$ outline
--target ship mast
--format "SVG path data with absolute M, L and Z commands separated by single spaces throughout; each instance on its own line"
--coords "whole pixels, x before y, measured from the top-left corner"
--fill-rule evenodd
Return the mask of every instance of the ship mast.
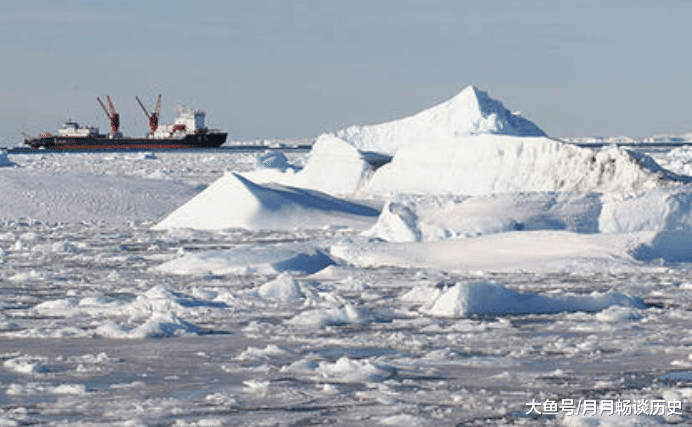
M 110 110 L 106 108 L 103 102 L 97 96 L 97 99 L 110 121 L 110 123 L 112 134 L 116 134 L 118 132 L 120 121 L 119 114 L 117 113 L 109 96 L 106 96 Z
M 150 128 L 152 135 L 156 131 L 158 127 L 158 123 L 161 107 L 161 96 L 159 93 L 155 107 L 152 113 L 150 115 L 149 113 L 144 105 L 140 99 L 136 95 L 136 99 L 149 121 Z

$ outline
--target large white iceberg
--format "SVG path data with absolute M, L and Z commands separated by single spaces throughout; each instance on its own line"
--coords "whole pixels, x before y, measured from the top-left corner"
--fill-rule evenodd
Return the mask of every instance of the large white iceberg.
M 524 138 L 500 135 L 478 135 L 437 140 L 422 139 L 411 142 L 397 152 L 392 161 L 378 169 L 370 182 L 369 191 L 375 193 L 424 193 L 477 195 L 496 193 L 560 191 L 638 193 L 670 183 L 674 177 L 652 164 L 649 159 L 616 147 L 595 151 L 544 137 Z
M 360 150 L 389 154 L 393 154 L 412 141 L 442 139 L 481 134 L 498 134 L 520 136 L 546 136 L 545 132 L 532 122 L 506 109 L 501 102 L 493 99 L 485 92 L 473 86 L 468 86 L 454 97 L 440 104 L 409 117 L 382 124 L 361 126 L 355 125 L 337 132 L 336 136 L 352 144 Z

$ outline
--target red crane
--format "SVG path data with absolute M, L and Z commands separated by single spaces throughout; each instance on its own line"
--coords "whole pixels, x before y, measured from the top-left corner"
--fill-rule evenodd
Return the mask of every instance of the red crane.
M 161 108 L 161 95 L 159 94 L 157 98 L 156 104 L 154 110 L 150 115 L 149 113 L 144 105 L 136 95 L 136 99 L 142 109 L 149 120 L 150 129 L 152 134 L 157 130 L 158 126 L 159 117 Z
M 120 117 L 118 113 L 117 113 L 109 96 L 106 96 L 110 110 L 106 108 L 103 102 L 97 96 L 97 99 L 110 121 L 111 131 L 113 134 L 117 133 L 119 128 L 120 122 Z

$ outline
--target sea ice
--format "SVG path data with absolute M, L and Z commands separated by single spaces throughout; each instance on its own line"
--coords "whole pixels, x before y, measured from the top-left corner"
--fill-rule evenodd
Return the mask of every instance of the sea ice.
M 285 154 L 279 151 L 270 151 L 259 154 L 256 159 L 255 169 L 276 169 L 284 173 L 290 166 L 289 160 Z
M 473 237 L 487 234 L 521 230 L 566 230 L 576 232 L 593 233 L 598 231 L 598 221 L 601 210 L 601 195 L 594 193 L 564 193 L 546 192 L 544 193 L 509 193 L 475 196 L 456 196 L 434 195 L 410 196 L 399 195 L 388 201 L 381 213 L 376 224 L 361 235 L 378 238 L 391 242 L 433 241 L 454 238 Z
M 648 157 L 620 149 L 586 150 L 550 139 L 473 88 L 464 95 L 414 118 L 382 126 L 352 128 L 352 147 L 347 135 L 324 135 L 305 164 L 301 153 L 262 154 L 227 151 L 176 153 L 37 153 L 8 155 L 18 167 L 0 168 L 0 331 L 4 352 L 1 356 L 0 425 L 87 424 L 110 425 L 310 425 L 330 422 L 342 425 L 447 425 L 452 424 L 621 425 L 689 422 L 691 297 L 688 265 L 667 262 L 690 260 L 692 222 L 686 180 L 663 170 Z M 591 399 L 677 399 L 684 405 L 679 417 L 526 417 L 526 403 L 534 399 Z M 210 231 L 184 229 L 151 230 L 149 221 L 157 221 L 204 191 L 226 186 L 227 192 L 208 191 L 188 228 L 201 224 Z M 372 177 L 390 169 L 402 174 L 392 192 L 366 192 Z M 655 155 L 678 172 L 689 170 L 688 152 Z M 512 128 L 523 137 L 468 133 L 501 132 Z M 394 153 L 394 159 L 364 151 L 365 147 Z M 233 210 L 236 222 L 223 223 L 225 212 Z M 265 229 L 284 222 L 288 229 Z
M 286 271 L 294 271 L 311 274 L 335 263 L 325 252 L 310 245 L 300 244 L 267 244 L 260 246 L 238 246 L 228 250 L 206 251 L 199 253 L 187 253 L 180 257 L 162 264 L 155 269 L 167 273 L 180 274 L 276 274 Z
M 474 315 L 487 316 L 494 316 L 528 314 L 542 314 L 579 311 L 588 312 L 598 312 L 615 305 L 643 309 L 644 305 L 640 299 L 612 292 L 604 294 L 551 296 L 529 293 L 517 292 L 497 283 L 483 282 L 470 282 L 457 284 L 442 292 L 430 305 L 422 310 L 434 316 L 447 317 L 466 317 Z
M 623 198 L 619 197 L 605 197 L 599 221 L 599 231 L 605 233 L 623 233 L 643 231 L 679 231 L 692 232 L 692 191 L 686 186 L 676 186 L 654 189 L 644 193 Z
M 545 136 L 544 132 L 532 122 L 506 109 L 500 102 L 489 97 L 487 93 L 473 86 L 468 86 L 454 97 L 438 105 L 420 112 L 412 116 L 382 124 L 363 126 L 352 126 L 337 132 L 336 136 L 352 144 L 359 149 L 392 155 L 412 141 L 420 140 L 425 141 L 481 134 L 499 134 L 519 136 Z
M 630 194 L 635 194 L 675 182 L 680 178 L 657 168 L 651 168 L 642 156 L 634 156 L 621 148 L 608 148 L 597 151 L 568 144 L 544 137 L 524 138 L 500 135 L 479 135 L 438 140 L 421 139 L 413 140 L 395 154 L 392 161 L 377 170 L 366 188 L 369 192 L 380 194 L 398 193 L 480 195 L 493 193 L 570 191 Z
M 353 324 L 359 324 L 366 323 L 368 319 L 364 314 L 350 303 L 345 303 L 342 307 L 327 308 L 309 309 L 301 312 L 286 322 L 288 325 L 301 327 L 318 329 L 330 326 Z
M 380 212 L 376 209 L 360 204 L 339 199 L 317 191 L 275 184 L 259 185 L 236 173 L 228 173 L 156 225 L 154 229 L 188 228 L 208 230 L 219 230 L 232 228 L 289 230 L 299 228 L 317 228 L 327 226 L 339 226 L 364 227 L 372 224 Z
M 291 185 L 312 189 L 335 195 L 348 195 L 356 193 L 365 183 L 373 171 L 373 167 L 356 148 L 341 139 L 329 134 L 325 134 L 318 137 L 311 150 L 310 157 L 305 166 L 296 175 Z
M 107 338 L 124 339 L 163 338 L 178 336 L 186 334 L 197 334 L 201 333 L 201 329 L 195 325 L 186 321 L 171 313 L 164 314 L 160 313 L 155 313 L 141 325 L 131 328 L 120 325 L 113 321 L 107 321 L 96 329 L 96 335 Z
M 299 284 L 291 275 L 290 273 L 284 272 L 277 276 L 277 278 L 260 286 L 258 290 L 259 296 L 265 299 L 280 301 L 292 301 L 300 299 L 304 297 Z

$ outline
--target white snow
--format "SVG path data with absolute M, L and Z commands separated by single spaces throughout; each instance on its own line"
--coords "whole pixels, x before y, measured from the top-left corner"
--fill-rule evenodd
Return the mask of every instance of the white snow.
M 466 317 L 474 315 L 491 316 L 529 314 L 542 314 L 574 311 L 593 312 L 598 312 L 615 305 L 627 307 L 645 308 L 642 301 L 628 296 L 612 292 L 604 294 L 553 296 L 519 292 L 509 289 L 501 284 L 485 282 L 470 282 L 457 284 L 442 292 L 424 311 L 434 316 L 447 317 Z
M 308 244 L 287 244 L 243 245 L 229 249 L 186 253 L 182 256 L 161 264 L 156 270 L 168 273 L 177 274 L 274 274 L 289 271 L 293 271 L 311 274 L 321 270 L 335 262 L 320 249 Z
M 337 382 L 365 382 L 382 381 L 390 377 L 396 372 L 394 368 L 387 366 L 379 366 L 366 360 L 352 360 L 346 357 L 342 357 L 333 364 L 321 362 L 318 369 L 322 376 L 330 381 Z
M 679 231 L 692 232 L 692 191 L 688 187 L 678 188 L 674 187 L 657 189 L 638 195 L 621 198 L 614 197 L 604 203 L 599 220 L 599 231 L 606 233 L 622 233 L 642 231 Z
M 363 126 L 355 125 L 337 132 L 336 136 L 352 144 L 360 150 L 389 154 L 393 154 L 412 141 L 428 141 L 482 134 L 497 134 L 521 136 L 545 136 L 544 132 L 532 122 L 506 109 L 500 102 L 489 97 L 487 93 L 473 86 L 468 86 L 454 97 L 438 105 L 420 112 L 412 116 L 382 124 Z
M 326 134 L 318 137 L 311 151 L 310 158 L 303 169 L 297 174 L 293 183 L 299 187 L 310 188 L 330 194 L 352 194 L 358 191 L 365 183 L 372 173 L 373 168 L 358 150 L 341 139 Z
M 544 192 L 542 193 L 508 193 L 474 196 L 428 195 L 421 196 L 399 195 L 388 201 L 374 226 L 361 234 L 365 236 L 374 237 L 393 242 L 432 241 L 453 238 L 473 237 L 488 234 L 520 230 L 565 230 L 584 233 L 593 233 L 598 231 L 602 206 L 601 195 L 596 193 L 566 193 Z
M 363 268 L 399 267 L 404 268 L 427 268 L 446 271 L 516 271 L 523 270 L 549 272 L 604 271 L 635 268 L 637 262 L 633 255 L 640 249 L 642 258 L 653 259 L 643 247 L 655 237 L 655 233 L 647 232 L 628 234 L 587 234 L 548 230 L 531 231 L 512 231 L 483 235 L 474 238 L 406 243 L 392 243 L 377 241 L 368 242 L 356 239 L 335 243 L 330 248 L 330 255 L 335 259 Z
M 357 308 L 347 302 L 342 307 L 338 307 L 322 309 L 311 309 L 300 313 L 287 321 L 288 325 L 319 329 L 329 326 L 333 326 L 365 323 L 367 319 L 363 315 Z
M 199 334 L 200 330 L 197 326 L 185 321 L 170 313 L 165 314 L 154 314 L 142 324 L 133 328 L 124 327 L 112 321 L 109 321 L 95 329 L 96 336 L 108 338 L 125 339 L 160 338 L 179 336 L 185 334 Z
M 553 191 L 612 192 L 625 194 L 638 193 L 671 183 L 672 178 L 663 171 L 650 169 L 641 158 L 632 156 L 625 150 L 614 147 L 596 151 L 567 144 L 546 138 L 523 138 L 495 135 L 479 135 L 438 140 L 414 140 L 398 151 L 391 162 L 376 171 L 367 189 L 374 193 L 427 193 L 473 195 L 497 193 Z
M 276 169 L 282 172 L 284 172 L 291 167 L 288 159 L 286 155 L 279 151 L 268 151 L 257 156 L 255 164 L 255 169 Z
M 374 221 L 378 211 L 370 207 L 356 203 L 338 199 L 317 191 L 275 184 L 259 185 L 238 174 L 228 173 L 187 203 L 176 210 L 154 227 L 155 229 L 188 228 L 208 230 L 219 230 L 231 228 L 264 229 L 277 229 L 314 228 L 329 226 L 344 226 L 361 227 Z
M 332 363 L 325 361 L 300 360 L 282 369 L 282 371 L 289 373 L 297 373 L 322 381 L 333 383 L 359 383 L 363 382 L 368 383 L 384 381 L 396 373 L 396 369 L 393 367 L 372 362 L 368 360 L 354 360 L 347 357 L 341 357 L 336 362 Z
M 24 217 L 47 222 L 113 221 L 126 222 L 133 221 L 158 220 L 197 193 L 198 189 L 192 186 L 168 181 L 77 173 L 50 173 L 37 170 L 24 170 L 20 168 L 2 168 L 0 174 L 0 188 L 2 192 L 0 207 L 0 218 Z
M 363 153 L 345 141 L 330 134 L 323 134 L 317 138 L 304 165 L 300 167 L 293 165 L 289 168 L 274 168 L 260 167 L 253 171 L 249 171 L 243 174 L 244 178 L 259 184 L 267 185 L 271 183 L 314 190 L 332 195 L 343 196 L 353 195 L 364 187 L 374 171 L 374 165 L 389 160 L 388 156 L 381 156 L 370 153 Z
M 278 275 L 277 278 L 260 286 L 257 293 L 264 299 L 284 301 L 292 301 L 300 299 L 304 296 L 301 290 L 299 283 L 292 277 L 290 273 L 285 272 Z

